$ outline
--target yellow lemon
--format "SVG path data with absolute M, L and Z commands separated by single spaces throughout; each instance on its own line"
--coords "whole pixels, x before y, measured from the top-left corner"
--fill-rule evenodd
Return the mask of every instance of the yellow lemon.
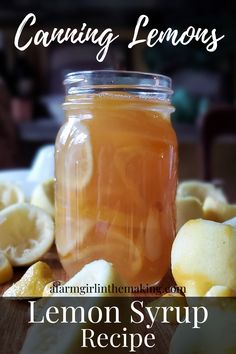
M 176 282 L 180 286 L 186 286 L 186 296 L 204 296 L 214 285 L 220 285 L 236 291 L 236 238 L 236 229 L 231 226 L 207 220 L 199 219 L 195 219 L 187 222 L 179 231 L 174 241 L 172 248 L 171 260 L 172 266 L 172 272 Z
M 0 212 L 0 248 L 7 256 L 12 265 L 17 266 L 29 265 L 41 258 L 50 248 L 54 240 L 54 224 L 51 217 L 46 212 L 39 208 L 26 203 L 21 204 L 16 204 L 4 209 Z
M 5 297 L 25 297 L 29 298 L 34 297 L 41 297 L 46 284 L 53 280 L 52 271 L 50 267 L 46 263 L 39 261 L 30 267 L 18 282 L 17 282 L 7 289 L 3 295 Z

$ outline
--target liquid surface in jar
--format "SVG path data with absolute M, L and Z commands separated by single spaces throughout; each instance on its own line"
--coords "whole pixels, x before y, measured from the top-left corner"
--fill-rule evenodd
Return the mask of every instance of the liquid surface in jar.
M 168 117 L 162 113 L 163 105 L 155 101 L 125 94 L 106 93 L 101 95 L 95 94 L 85 98 L 86 103 L 69 103 L 66 109 L 68 120 L 59 132 L 56 144 L 56 243 L 59 256 L 66 271 L 71 276 L 77 272 L 86 264 L 97 259 L 104 259 L 112 263 L 128 285 L 144 284 L 156 284 L 162 279 L 169 267 L 171 247 L 175 232 L 175 207 L 177 152 L 176 137 Z M 80 101 L 79 97 L 69 97 L 69 102 Z

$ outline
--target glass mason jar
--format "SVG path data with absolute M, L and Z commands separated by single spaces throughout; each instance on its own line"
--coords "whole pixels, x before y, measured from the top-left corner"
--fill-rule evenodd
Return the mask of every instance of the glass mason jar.
M 64 105 L 66 121 L 60 130 L 56 142 L 56 217 L 56 245 L 63 267 L 70 276 L 76 273 L 86 264 L 97 259 L 104 259 L 112 263 L 124 281 L 130 285 L 145 284 L 145 286 L 156 284 L 163 278 L 170 264 L 171 247 L 175 234 L 175 200 L 177 177 L 177 145 L 176 136 L 170 121 L 170 113 L 174 110 L 169 101 L 172 93 L 171 80 L 166 76 L 134 72 L 114 71 L 90 71 L 71 73 L 65 77 L 66 97 Z

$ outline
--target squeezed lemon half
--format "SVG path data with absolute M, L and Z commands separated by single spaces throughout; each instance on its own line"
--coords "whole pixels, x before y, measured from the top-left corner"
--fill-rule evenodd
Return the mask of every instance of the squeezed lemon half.
M 0 210 L 13 204 L 19 203 L 23 203 L 25 199 L 25 197 L 23 191 L 17 186 L 11 183 L 4 182 L 0 181 Z
M 4 252 L 13 266 L 25 266 L 33 263 L 42 257 L 50 248 L 54 240 L 54 224 L 52 218 L 45 212 L 39 208 L 26 203 L 16 204 L 8 207 L 0 211 L 0 250 Z

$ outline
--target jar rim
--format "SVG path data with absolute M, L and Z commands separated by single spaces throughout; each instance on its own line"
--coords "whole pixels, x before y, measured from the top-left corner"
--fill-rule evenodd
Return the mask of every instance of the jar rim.
M 79 71 L 71 72 L 65 75 L 64 84 L 66 86 L 68 93 L 75 93 L 76 89 L 81 92 L 80 90 L 94 88 L 92 89 L 117 88 L 123 88 L 131 90 L 134 89 L 149 91 L 158 91 L 164 92 L 170 95 L 173 93 L 172 88 L 172 81 L 170 77 L 160 74 L 151 73 L 135 71 L 111 70 L 90 70 L 88 71 Z

